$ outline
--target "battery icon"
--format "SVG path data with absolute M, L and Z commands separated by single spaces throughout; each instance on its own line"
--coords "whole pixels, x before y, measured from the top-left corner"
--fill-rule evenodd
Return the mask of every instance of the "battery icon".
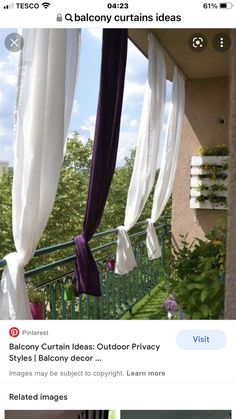
M 224 3 L 220 3 L 219 5 L 221 9 L 231 9 L 233 6 L 234 5 L 230 2 L 226 2 Z

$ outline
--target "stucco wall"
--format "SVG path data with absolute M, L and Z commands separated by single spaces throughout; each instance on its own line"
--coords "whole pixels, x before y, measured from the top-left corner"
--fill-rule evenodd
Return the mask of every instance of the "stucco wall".
M 190 170 L 191 156 L 196 155 L 199 148 L 202 145 L 210 147 L 223 143 L 228 144 L 229 131 L 228 124 L 228 78 L 215 78 L 211 79 L 197 80 L 186 82 L 186 103 L 184 124 L 181 143 L 179 159 L 173 192 L 172 217 L 172 228 L 173 238 L 178 246 L 180 239 L 179 234 L 188 234 L 188 241 L 191 242 L 195 237 L 202 238 L 217 222 L 224 212 L 217 210 L 196 210 L 190 209 L 189 201 L 190 183 Z M 224 123 L 221 122 L 224 118 Z
M 230 158 L 229 169 L 230 167 L 229 185 L 228 189 L 229 193 L 228 206 L 229 204 L 228 221 L 227 250 L 226 276 L 225 287 L 224 319 L 236 319 L 236 242 L 236 219 L 235 215 L 236 211 L 236 30 L 232 30 L 232 42 L 233 40 L 231 63 L 231 92 L 230 133 Z

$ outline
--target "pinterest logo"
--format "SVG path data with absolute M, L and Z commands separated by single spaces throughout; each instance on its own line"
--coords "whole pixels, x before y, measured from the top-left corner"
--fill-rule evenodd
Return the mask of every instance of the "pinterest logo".
M 20 330 L 16 327 L 12 327 L 11 329 L 10 327 L 9 334 L 10 336 L 14 338 L 18 337 L 20 333 Z

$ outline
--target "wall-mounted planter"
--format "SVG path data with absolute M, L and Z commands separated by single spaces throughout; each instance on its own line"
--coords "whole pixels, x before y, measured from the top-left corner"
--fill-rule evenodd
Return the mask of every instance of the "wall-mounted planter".
M 191 172 L 190 195 L 190 208 L 197 209 L 208 209 L 227 210 L 227 196 L 228 174 L 228 156 L 193 156 L 191 160 Z

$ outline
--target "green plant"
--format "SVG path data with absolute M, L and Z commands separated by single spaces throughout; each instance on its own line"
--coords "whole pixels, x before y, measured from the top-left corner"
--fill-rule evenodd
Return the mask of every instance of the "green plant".
M 201 195 L 197 197 L 194 199 L 198 202 L 204 202 L 209 198 L 205 195 Z
M 28 291 L 28 295 L 30 303 L 43 303 L 44 301 L 44 295 L 43 291 L 39 289 L 31 283 L 28 283 L 27 286 Z
M 207 191 L 209 188 L 209 186 L 207 186 L 204 184 L 199 184 L 196 188 L 197 191 L 200 192 Z
M 204 170 L 204 171 L 208 171 L 210 173 L 206 176 L 214 180 L 220 176 L 221 174 L 228 176 L 224 173 L 221 173 L 228 169 L 228 165 L 227 163 L 219 164 L 215 164 L 205 163 L 200 166 L 198 166 Z
M 198 155 L 203 156 L 227 156 L 228 154 L 228 149 L 227 145 L 223 144 L 221 144 L 212 148 L 201 146 L 198 151 Z
M 187 238 L 182 236 L 181 249 L 179 252 L 175 252 L 174 259 L 172 263 L 172 272 L 170 276 L 168 291 L 172 293 L 176 300 L 179 307 L 185 314 L 188 319 L 218 319 L 223 310 L 224 281 L 222 281 L 225 271 L 226 245 L 226 220 L 221 225 L 212 230 L 206 237 L 205 241 L 197 239 L 191 244 L 187 243 Z
M 211 179 L 215 180 L 218 179 L 225 180 L 227 178 L 227 174 L 223 172 L 224 173 L 218 173 L 214 175 L 210 174 L 200 174 L 197 176 L 201 179 Z
M 219 205 L 226 205 L 227 201 L 227 198 L 223 196 L 218 196 L 213 193 L 209 193 L 209 195 L 201 195 L 195 198 L 197 200 L 195 201 L 202 202 L 208 201 L 210 202 L 216 206 Z
M 221 183 L 218 184 L 214 184 L 209 187 L 209 191 L 212 192 L 222 192 L 227 191 L 227 187 L 223 184 L 219 184 Z
M 224 170 L 226 170 L 228 169 L 228 165 L 227 163 L 219 164 L 203 163 L 203 164 L 198 167 L 200 167 L 204 170 L 208 170 L 214 172 L 212 173 Z
M 72 289 L 73 291 L 74 288 L 72 283 L 70 282 L 65 282 L 63 285 L 63 289 L 66 290 L 71 290 Z
M 209 186 L 204 184 L 199 184 L 196 188 L 197 191 L 202 192 L 206 191 L 210 193 L 218 192 L 222 192 L 227 191 L 226 185 L 218 183 L 220 184 L 213 184 Z
M 227 201 L 227 198 L 223 196 L 219 196 L 214 194 L 215 193 L 212 193 L 208 195 L 208 199 L 211 203 L 217 205 L 215 206 L 220 205 L 226 205 Z

